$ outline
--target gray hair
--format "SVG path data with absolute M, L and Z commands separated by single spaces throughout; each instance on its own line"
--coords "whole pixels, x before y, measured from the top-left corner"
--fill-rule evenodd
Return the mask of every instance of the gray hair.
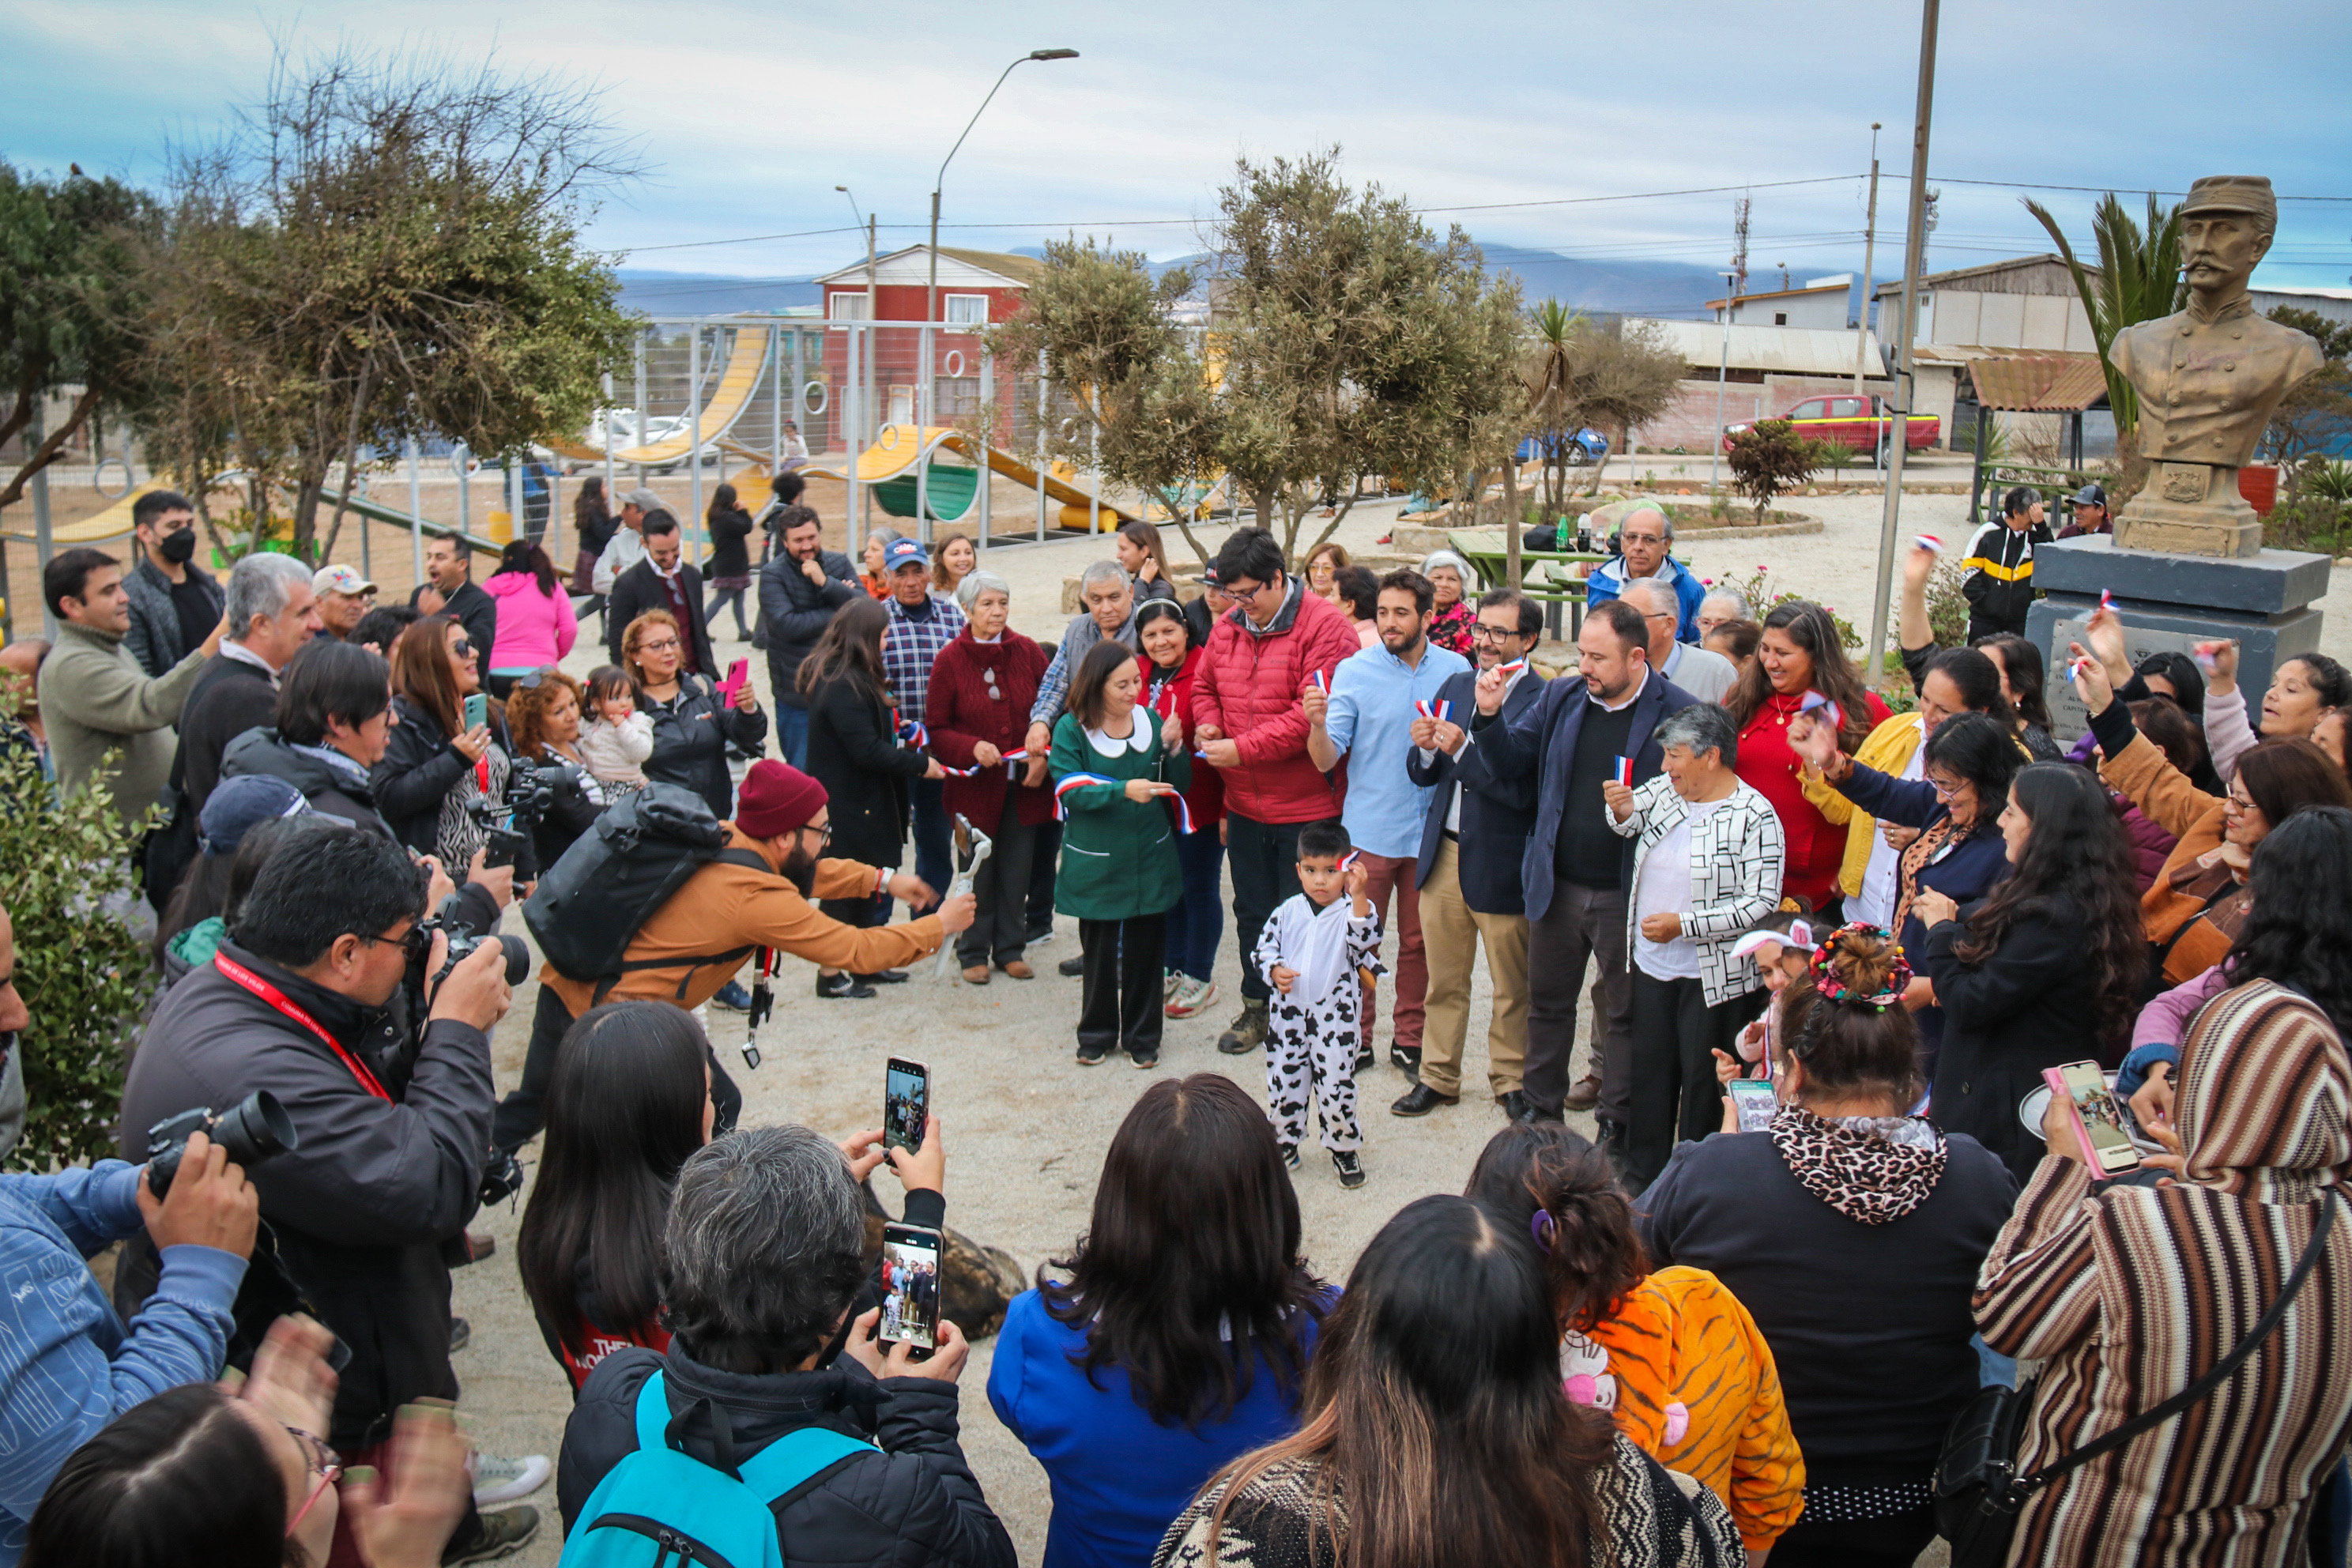
M 238 561 L 231 572 L 226 592 L 226 608 L 232 639 L 240 641 L 250 629 L 254 616 L 273 618 L 285 612 L 295 584 L 310 585 L 313 573 L 290 555 L 255 550 Z
M 1641 596 L 1650 607 L 1650 612 L 1661 614 L 1671 612 L 1676 615 L 1678 631 L 1680 601 L 1669 584 L 1655 578 L 1635 578 L 1623 583 L 1619 597 L 1629 600 L 1637 595 Z
M 659 1281 L 665 1324 L 694 1360 L 726 1372 L 759 1374 L 793 1369 L 829 1343 L 864 1275 L 865 1219 L 860 1194 L 839 1148 L 808 1128 L 788 1126 L 734 1131 L 695 1152 L 680 1171 L 667 1217 Z
M 1132 587 L 1132 580 L 1127 571 L 1114 560 L 1105 560 L 1093 563 L 1086 568 L 1081 579 L 1080 591 L 1082 595 L 1098 584 L 1115 581 L 1123 588 Z
M 648 488 L 639 487 L 627 491 L 622 498 L 622 507 L 635 506 L 642 512 L 648 513 L 666 509 L 666 503 L 658 494 Z
M 1675 538 L 1675 526 L 1672 517 L 1664 508 L 1653 503 L 1644 503 L 1632 509 L 1621 517 L 1618 523 L 1618 532 L 1622 534 L 1624 527 L 1636 518 L 1645 514 L 1655 514 L 1660 521 L 1664 540 L 1670 546 Z
M 878 527 L 870 531 L 864 542 L 869 544 L 880 540 L 885 545 L 898 541 L 903 536 L 896 530 L 886 527 Z
M 1467 562 L 1459 554 L 1449 549 L 1441 549 L 1427 555 L 1419 567 L 1420 574 L 1425 578 L 1437 567 L 1452 567 L 1466 591 L 1475 580 Z
M 1702 606 L 1720 601 L 1732 606 L 1735 619 L 1753 619 L 1750 608 L 1744 595 L 1735 590 L 1722 588 L 1708 591 L 1702 602 Z
M 1661 748 L 1683 747 L 1695 756 L 1710 750 L 1718 752 L 1720 763 L 1727 768 L 1736 766 L 1739 729 L 1727 710 L 1717 703 L 1700 702 L 1673 711 L 1658 724 L 1652 737 Z
M 969 612 L 981 594 L 988 592 L 1002 593 L 1010 598 L 1010 584 L 1001 576 L 987 569 L 976 568 L 966 574 L 957 588 L 954 597 L 960 607 Z

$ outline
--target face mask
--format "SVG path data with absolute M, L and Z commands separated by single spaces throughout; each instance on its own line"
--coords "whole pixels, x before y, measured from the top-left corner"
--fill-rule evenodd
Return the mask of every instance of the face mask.
M 159 552 L 166 562 L 175 564 L 184 564 L 193 559 L 197 544 L 196 533 L 193 527 L 186 527 L 165 535 L 158 546 Z

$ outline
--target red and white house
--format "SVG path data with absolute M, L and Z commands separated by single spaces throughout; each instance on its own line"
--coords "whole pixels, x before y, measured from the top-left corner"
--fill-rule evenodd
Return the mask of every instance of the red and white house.
M 1027 287 L 1043 274 L 1043 263 L 1035 258 L 943 247 L 938 250 L 938 318 L 944 325 L 933 334 L 937 416 L 950 419 L 973 410 L 981 401 L 981 344 L 975 329 L 1004 321 L 1018 309 Z M 816 279 L 824 290 L 824 315 L 829 322 L 867 321 L 919 323 L 925 320 L 929 268 L 929 247 L 918 245 L 877 258 L 870 271 L 865 259 Z M 874 388 L 873 417 L 879 423 L 911 424 L 916 417 L 920 373 L 920 332 L 915 329 L 883 327 L 869 334 L 859 353 L 871 356 L 859 379 Z M 847 384 L 848 333 L 828 332 L 824 369 L 835 387 Z

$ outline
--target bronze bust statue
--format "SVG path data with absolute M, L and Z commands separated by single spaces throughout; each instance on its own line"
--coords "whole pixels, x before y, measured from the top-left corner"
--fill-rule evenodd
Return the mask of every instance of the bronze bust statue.
M 2116 334 L 2108 357 L 2138 393 L 2140 454 L 2152 464 L 2147 482 L 2114 521 L 2116 547 L 2227 557 L 2251 556 L 2261 551 L 2261 521 L 2237 491 L 2237 469 L 2250 462 L 2269 417 L 2290 387 L 2324 365 L 2322 350 L 2311 337 L 2255 314 L 2248 295 L 2249 276 L 2273 242 L 2277 205 L 2268 178 L 2213 175 L 2195 181 L 2182 207 L 2182 247 L 2188 308 L 2169 317 L 2137 323 Z

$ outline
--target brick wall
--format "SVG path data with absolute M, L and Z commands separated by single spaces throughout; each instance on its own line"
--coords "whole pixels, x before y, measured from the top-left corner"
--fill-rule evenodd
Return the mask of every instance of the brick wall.
M 1717 383 L 1711 377 L 1685 379 L 1678 383 L 1675 401 L 1659 416 L 1637 428 L 1636 434 L 1641 450 L 1654 453 L 1681 446 L 1696 453 L 1708 452 L 1716 422 Z M 1804 397 L 1853 391 L 1852 378 L 1767 374 L 1762 383 L 1732 381 L 1722 389 L 1723 422 L 1734 424 L 1780 415 Z M 1865 378 L 1864 393 L 1885 395 L 1889 385 L 1885 380 Z

